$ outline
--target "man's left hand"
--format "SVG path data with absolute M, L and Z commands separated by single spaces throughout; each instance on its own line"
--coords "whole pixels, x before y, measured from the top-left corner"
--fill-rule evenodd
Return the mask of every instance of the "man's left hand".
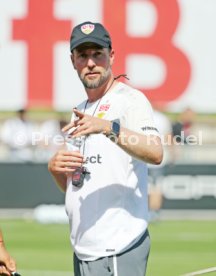
M 111 128 L 111 122 L 107 120 L 101 119 L 84 113 L 76 109 L 73 110 L 78 119 L 66 125 L 61 131 L 65 132 L 69 131 L 70 135 L 74 138 L 91 134 L 96 133 L 102 133 L 107 134 L 110 132 Z M 70 129 L 75 128 L 75 130 L 71 132 L 70 134 Z

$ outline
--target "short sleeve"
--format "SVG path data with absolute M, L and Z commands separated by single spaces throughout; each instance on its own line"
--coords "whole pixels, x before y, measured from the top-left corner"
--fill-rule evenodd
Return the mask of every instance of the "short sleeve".
M 160 136 L 157 128 L 153 118 L 153 111 L 150 103 L 144 94 L 139 91 L 135 91 L 131 97 L 129 98 L 128 107 L 125 112 L 124 121 L 123 123 L 125 127 L 135 132 L 145 135 L 153 135 Z

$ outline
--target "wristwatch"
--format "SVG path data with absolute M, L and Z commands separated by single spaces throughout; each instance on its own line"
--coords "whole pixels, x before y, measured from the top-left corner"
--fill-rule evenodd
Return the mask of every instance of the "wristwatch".
M 120 120 L 118 119 L 114 119 L 116 120 L 112 120 L 111 123 L 111 130 L 107 136 L 111 141 L 116 142 L 117 142 L 118 137 L 120 133 Z

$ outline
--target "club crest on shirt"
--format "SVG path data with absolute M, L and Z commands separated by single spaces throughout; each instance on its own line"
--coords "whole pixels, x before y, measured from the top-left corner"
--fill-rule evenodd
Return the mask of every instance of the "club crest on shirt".
M 81 30 L 83 33 L 88 35 L 89 34 L 93 32 L 95 27 L 93 24 L 86 24 L 81 26 Z

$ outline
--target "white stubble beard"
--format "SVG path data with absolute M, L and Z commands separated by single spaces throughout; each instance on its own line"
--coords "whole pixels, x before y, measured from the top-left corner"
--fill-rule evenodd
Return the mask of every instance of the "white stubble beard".
M 84 75 L 83 77 L 80 73 L 79 77 L 85 88 L 90 89 L 95 89 L 101 86 L 106 82 L 109 77 L 111 73 L 111 69 L 110 66 L 107 70 L 105 69 L 104 69 L 99 78 L 98 80 L 98 78 L 91 80 L 87 79 L 86 80 Z

